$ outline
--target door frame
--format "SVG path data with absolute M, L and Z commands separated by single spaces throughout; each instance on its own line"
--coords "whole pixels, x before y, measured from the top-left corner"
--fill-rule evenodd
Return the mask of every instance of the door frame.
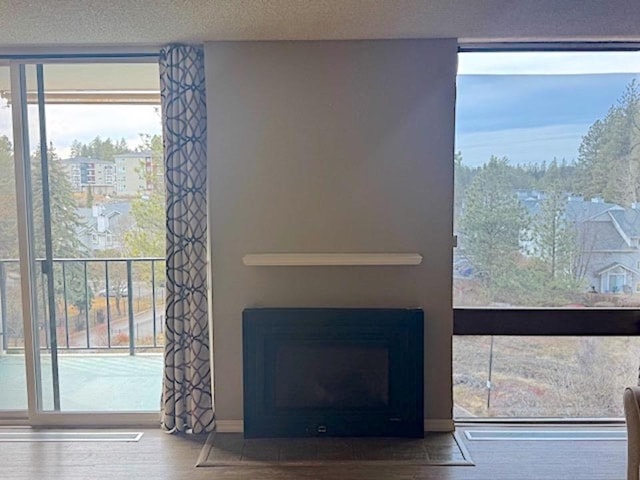
M 30 54 L 8 55 L 4 59 L 0 58 L 0 66 L 9 66 L 12 95 L 11 99 L 16 193 L 21 296 L 24 334 L 27 396 L 27 411 L 6 411 L 0 413 L 0 425 L 63 426 L 95 427 L 132 426 L 157 427 L 160 423 L 160 412 L 80 412 L 42 411 L 37 401 L 41 396 L 40 356 L 36 346 L 34 327 L 35 312 L 37 307 L 37 293 L 34 282 L 36 277 L 35 260 L 33 245 L 33 226 L 31 188 L 31 178 L 29 168 L 30 153 L 27 108 L 26 69 L 27 65 L 57 63 L 71 64 L 80 63 L 156 63 L 159 49 L 122 53 L 110 52 L 95 54 L 88 53 Z

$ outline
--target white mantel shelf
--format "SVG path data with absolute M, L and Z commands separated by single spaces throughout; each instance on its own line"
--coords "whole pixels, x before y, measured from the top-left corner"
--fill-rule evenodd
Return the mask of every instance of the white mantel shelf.
M 422 264 L 422 255 L 415 253 L 258 253 L 254 254 L 248 254 L 243 257 L 243 265 L 250 266 L 266 267 L 273 266 L 413 266 Z

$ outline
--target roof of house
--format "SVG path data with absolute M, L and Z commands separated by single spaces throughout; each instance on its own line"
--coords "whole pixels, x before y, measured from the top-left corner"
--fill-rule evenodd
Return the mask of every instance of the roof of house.
M 566 214 L 567 220 L 580 222 L 589 220 L 609 211 L 618 209 L 625 210 L 615 204 L 602 201 L 590 201 L 570 199 L 567 203 Z
M 597 222 L 587 222 L 583 223 L 585 229 L 585 233 L 593 240 L 592 248 L 596 251 L 622 251 L 629 250 L 631 246 L 616 227 L 613 221 L 599 221 Z
M 131 210 L 131 204 L 127 202 L 118 202 L 102 205 L 103 209 L 104 207 L 103 215 L 109 218 L 122 215 L 127 215 Z M 93 208 L 78 208 L 77 212 L 80 217 L 82 223 L 81 232 L 89 230 L 97 225 L 97 221 L 93 214 Z
M 601 275 L 607 272 L 616 268 L 622 268 L 635 274 L 636 275 L 640 275 L 640 272 L 637 270 L 629 267 L 625 265 L 618 262 L 614 262 L 610 264 L 595 272 L 596 275 Z
M 632 237 L 640 237 L 640 212 L 639 210 L 632 208 L 617 210 L 612 210 L 608 213 L 614 217 L 616 221 L 625 232 Z
M 141 152 L 126 153 L 120 154 L 116 154 L 115 153 L 114 158 L 143 158 L 152 156 L 152 152 L 150 151 L 143 151 Z
M 95 158 L 87 157 L 72 157 L 74 158 L 62 159 L 61 162 L 67 164 L 90 164 L 88 163 L 94 164 L 113 165 L 115 161 L 111 160 L 103 160 Z
M 633 208 L 625 208 L 614 203 L 606 202 L 601 199 L 585 200 L 581 197 L 569 197 L 565 211 L 565 219 L 569 222 L 577 225 L 584 230 L 588 229 L 588 236 L 594 240 L 593 249 L 601 251 L 627 251 L 632 248 L 638 248 L 632 244 L 632 239 L 640 239 L 640 210 Z M 545 197 L 544 192 L 528 191 L 518 191 L 518 197 L 521 203 L 533 217 L 540 212 L 542 202 Z

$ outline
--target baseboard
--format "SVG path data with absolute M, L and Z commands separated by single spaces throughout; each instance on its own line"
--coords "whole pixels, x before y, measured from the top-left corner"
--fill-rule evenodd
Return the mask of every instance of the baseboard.
M 434 432 L 448 432 L 454 430 L 454 423 L 453 419 L 429 419 L 424 421 L 424 430 Z M 222 420 L 216 419 L 216 431 L 223 433 L 243 433 L 243 420 Z
M 424 432 L 449 432 L 454 431 L 455 428 L 453 419 L 426 419 L 424 422 Z
M 244 429 L 243 428 L 243 420 L 222 420 L 216 419 L 216 431 L 222 433 L 242 433 Z

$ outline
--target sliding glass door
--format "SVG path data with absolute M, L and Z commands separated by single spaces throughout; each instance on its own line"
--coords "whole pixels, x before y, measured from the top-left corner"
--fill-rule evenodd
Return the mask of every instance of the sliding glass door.
M 0 176 L 0 386 L 0 411 L 6 416 L 13 416 L 27 410 L 27 388 L 25 364 L 24 335 L 21 294 L 21 283 L 18 246 L 18 226 L 13 142 L 12 113 L 10 101 L 5 92 L 10 91 L 10 70 L 8 64 L 0 65 L 0 168 L 3 172 Z
M 18 409 L 27 410 L 31 423 L 46 424 L 60 421 L 82 423 L 99 423 L 118 416 L 121 422 L 145 418 L 140 412 L 158 412 L 161 392 L 164 296 L 164 194 L 158 65 L 137 59 L 111 59 L 107 61 L 54 61 L 46 63 L 12 62 L 11 86 L 7 90 L 14 116 L 15 163 L 19 166 L 16 177 L 24 209 L 15 215 L 21 234 L 12 236 L 20 251 L 5 257 L 16 265 L 0 263 L 0 296 L 21 279 L 12 274 L 12 268 L 23 275 L 21 292 L 26 308 L 18 323 L 26 334 L 12 365 L 22 358 L 21 379 L 12 380 L 23 399 Z M 0 356 L 0 380 L 9 375 L 3 371 L 4 358 Z M 10 359 L 11 351 L 2 349 Z

